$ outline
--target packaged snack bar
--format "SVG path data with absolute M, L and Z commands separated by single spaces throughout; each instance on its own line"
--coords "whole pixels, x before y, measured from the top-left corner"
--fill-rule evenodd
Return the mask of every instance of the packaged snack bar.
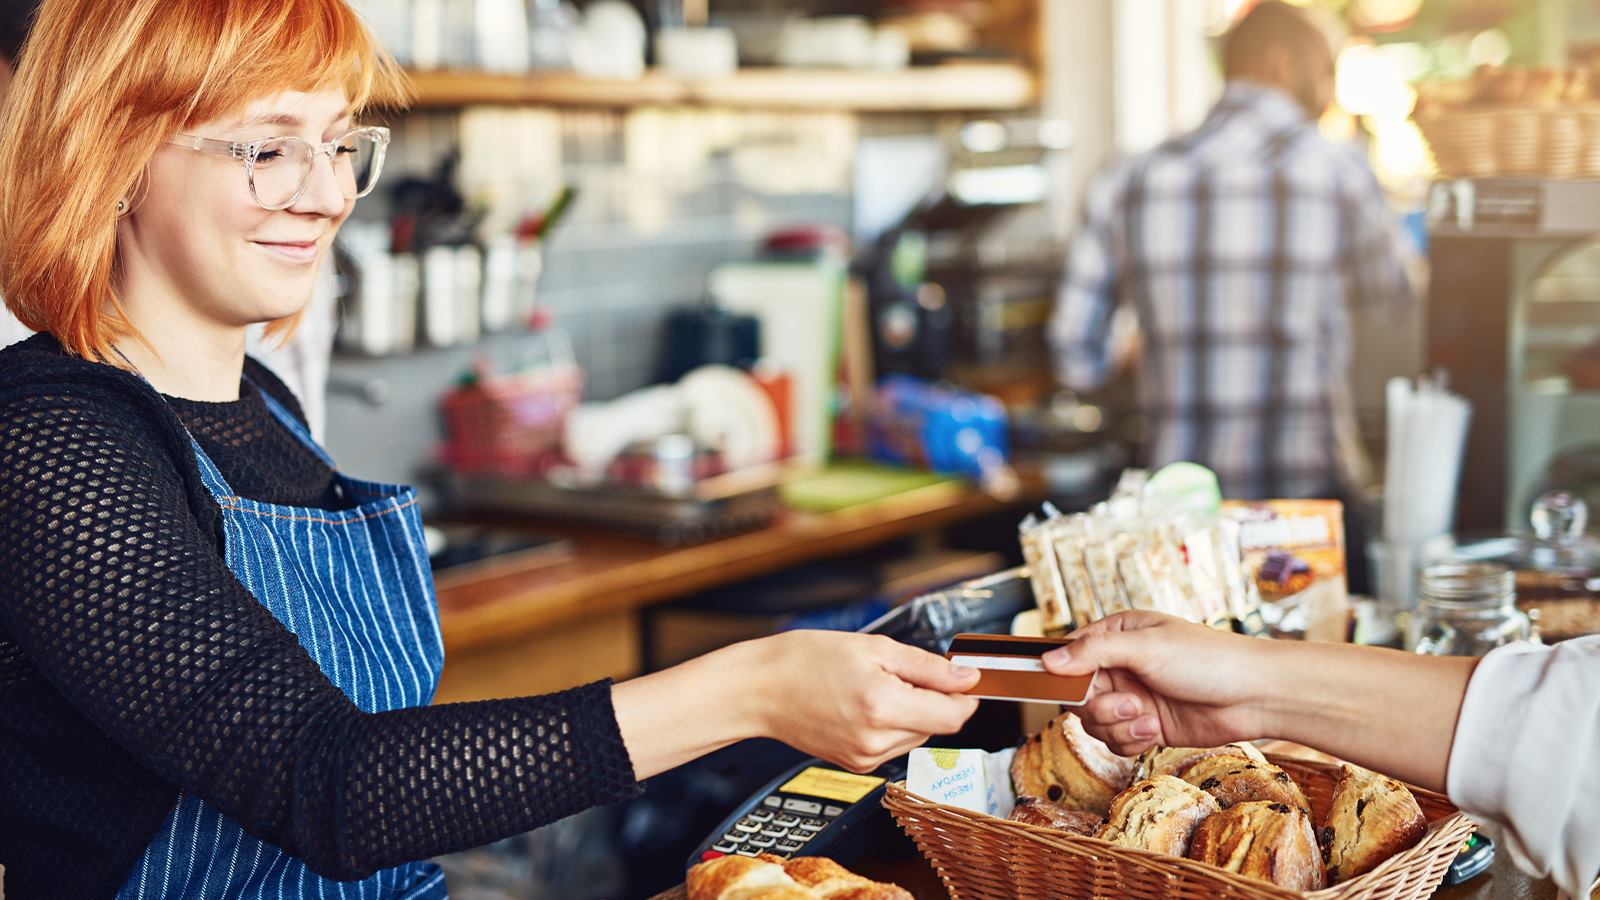
M 1050 525 L 1051 542 L 1066 590 L 1067 601 L 1074 621 L 1080 626 L 1101 619 L 1104 614 L 1097 602 L 1085 560 L 1085 552 L 1088 539 L 1087 526 L 1088 517 L 1081 514 L 1067 517 Z
M 1171 529 L 1163 524 L 1147 529 L 1142 542 L 1142 554 L 1151 572 L 1158 605 L 1162 611 L 1195 622 L 1204 622 L 1204 615 L 1195 600 L 1182 550 L 1171 538 Z
M 1187 565 L 1203 622 L 1213 627 L 1232 629 L 1223 577 L 1220 567 L 1220 528 L 1217 523 L 1189 531 L 1185 539 Z
M 1112 539 L 1112 549 L 1123 589 L 1131 608 L 1156 611 L 1164 611 L 1157 598 L 1155 585 L 1148 561 L 1143 553 L 1139 538 L 1131 533 L 1125 532 Z
M 1101 516 L 1091 518 L 1088 527 L 1088 535 L 1084 555 L 1093 591 L 1100 609 L 1105 616 L 1132 608 L 1119 576 L 1115 549 L 1113 542 L 1117 536 L 1116 526 L 1103 510 Z
M 1216 525 L 1214 550 L 1217 556 L 1217 565 L 1227 602 L 1228 612 L 1235 630 L 1258 636 L 1266 633 L 1266 625 L 1260 611 L 1260 596 L 1251 581 L 1246 578 L 1243 570 L 1240 540 L 1241 529 L 1238 522 L 1230 518 L 1222 518 Z
M 1275 632 L 1285 634 L 1304 633 L 1311 618 L 1336 617 L 1348 604 L 1342 503 L 1331 500 L 1273 500 L 1253 502 L 1228 502 L 1223 505 L 1223 516 L 1238 523 L 1243 575 L 1260 595 L 1262 616 Z
M 1023 556 L 1027 566 L 1036 604 L 1041 613 L 1041 625 L 1047 635 L 1068 630 L 1074 626 L 1066 599 L 1066 591 L 1055 555 L 1048 542 L 1049 538 L 1047 527 L 1049 521 L 1029 515 L 1019 527 L 1019 539 Z

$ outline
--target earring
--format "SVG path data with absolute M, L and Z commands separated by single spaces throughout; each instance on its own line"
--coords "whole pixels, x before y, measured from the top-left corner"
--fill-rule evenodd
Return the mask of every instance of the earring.
M 119 198 L 115 205 L 116 217 L 120 219 L 132 213 L 137 206 L 141 203 L 148 190 L 148 180 L 145 173 L 141 173 L 131 192 L 132 197 Z

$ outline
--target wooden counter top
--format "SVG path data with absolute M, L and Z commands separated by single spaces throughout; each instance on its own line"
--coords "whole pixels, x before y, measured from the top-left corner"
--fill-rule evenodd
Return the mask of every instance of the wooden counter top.
M 527 567 L 501 566 L 490 572 L 441 572 L 436 581 L 446 653 L 514 641 L 540 629 L 588 617 L 621 612 L 725 585 L 792 565 L 862 549 L 947 524 L 1021 506 L 1024 501 L 1002 502 L 962 484 L 944 482 L 825 515 L 786 512 L 773 525 L 759 530 L 688 547 L 669 548 L 643 538 L 549 522 L 526 522 L 527 528 L 570 536 L 575 544 L 571 556 L 553 563 L 530 562 Z

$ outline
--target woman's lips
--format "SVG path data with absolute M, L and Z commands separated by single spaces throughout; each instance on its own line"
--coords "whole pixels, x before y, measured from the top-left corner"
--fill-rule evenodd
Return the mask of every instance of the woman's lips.
M 296 264 L 306 264 L 315 261 L 318 255 L 319 245 L 317 241 L 297 242 L 279 242 L 255 241 L 254 243 L 275 256 L 285 261 Z

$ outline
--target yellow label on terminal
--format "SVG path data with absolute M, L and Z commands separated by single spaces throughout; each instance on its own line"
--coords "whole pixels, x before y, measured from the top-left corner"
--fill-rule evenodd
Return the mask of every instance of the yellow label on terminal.
M 861 775 L 817 767 L 811 767 L 802 771 L 778 789 L 781 792 L 798 794 L 849 803 L 858 801 L 885 782 L 885 778 Z

